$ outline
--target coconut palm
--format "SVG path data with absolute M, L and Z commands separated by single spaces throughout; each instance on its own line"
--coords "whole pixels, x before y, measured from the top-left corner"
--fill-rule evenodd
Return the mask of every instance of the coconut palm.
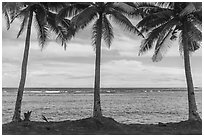
M 26 36 L 24 53 L 21 70 L 21 77 L 17 94 L 17 98 L 16 101 L 14 114 L 12 120 L 13 121 L 17 122 L 21 121 L 21 107 L 23 95 L 24 87 L 26 79 L 27 67 L 28 58 L 30 45 L 31 27 L 33 22 L 33 15 L 35 20 L 34 21 L 35 22 L 38 32 L 38 37 L 40 44 L 41 47 L 43 48 L 45 44 L 48 39 L 48 29 L 50 29 L 55 32 L 58 36 L 57 38 L 59 38 L 62 42 L 62 44 L 67 44 L 63 41 L 67 40 L 61 38 L 67 37 L 63 30 L 58 27 L 54 26 L 56 25 L 53 20 L 53 16 L 57 15 L 49 11 L 50 7 L 54 8 L 58 8 L 62 7 L 62 3 L 57 3 L 51 4 L 45 3 L 17 2 L 16 3 L 12 2 L 6 2 L 2 4 L 3 6 L 3 14 L 5 15 L 7 22 L 7 29 L 9 29 L 11 23 L 17 18 L 22 19 L 22 23 L 21 24 L 20 29 L 17 35 L 17 38 L 22 34 L 25 29 L 27 29 Z M 66 23 L 66 19 L 62 22 Z
M 22 20 L 21 26 L 19 31 L 17 35 L 17 39 L 20 36 L 27 26 L 26 38 L 25 42 L 25 46 L 22 64 L 21 71 L 21 77 L 18 90 L 17 97 L 14 114 L 12 120 L 17 122 L 21 121 L 21 116 L 20 118 L 21 111 L 21 107 L 23 95 L 24 87 L 26 79 L 27 67 L 28 58 L 30 45 L 31 28 L 33 20 L 33 13 L 35 13 L 35 16 L 37 24 L 39 28 L 39 40 L 42 46 L 43 44 L 44 46 L 46 39 L 47 41 L 47 36 L 46 17 L 45 11 L 43 6 L 39 4 L 33 3 L 3 3 L 3 9 L 4 13 L 8 20 L 7 23 L 8 24 L 12 23 L 15 18 L 21 18 Z M 15 9 L 17 10 L 12 9 L 11 5 L 15 5 L 16 6 Z M 11 17 L 11 21 L 9 21 L 9 16 Z
M 129 20 L 124 14 L 127 13 L 126 9 L 122 7 L 121 3 L 117 3 L 109 2 L 106 3 L 102 2 L 96 2 L 94 3 L 90 2 L 86 2 L 84 3 L 73 3 L 76 5 L 81 4 L 79 5 L 84 5 L 86 6 L 81 9 L 84 9 L 77 14 L 72 17 L 71 22 L 71 24 L 75 27 L 76 33 L 79 30 L 84 28 L 90 23 L 94 20 L 92 35 L 92 43 L 95 48 L 96 52 L 95 67 L 95 72 L 94 93 L 94 100 L 93 117 L 96 118 L 101 118 L 102 116 L 101 106 L 100 99 L 100 72 L 101 52 L 101 43 L 102 37 L 106 43 L 109 48 L 114 37 L 113 33 L 112 26 L 107 17 L 109 16 L 113 21 L 130 31 L 136 33 L 140 34 L 140 33 L 137 29 Z M 60 14 L 59 16 L 63 17 L 62 14 L 66 17 L 66 13 L 71 13 L 65 9 L 64 11 L 59 13 Z
M 199 49 L 201 45 L 202 37 L 201 27 L 202 25 L 202 9 L 201 3 L 191 3 L 183 2 L 167 3 L 141 3 L 135 4 L 137 8 L 132 14 L 135 15 L 141 14 L 143 18 L 136 26 L 143 32 L 147 34 L 140 47 L 139 55 L 141 55 L 145 52 L 155 47 L 154 56 L 153 54 L 152 61 L 156 62 L 161 60 L 168 48 L 170 48 L 172 44 L 172 41 L 178 39 L 179 41 L 179 48 L 180 52 L 184 57 L 184 63 L 188 94 L 189 116 L 188 120 L 201 120 L 199 115 L 197 109 L 195 98 L 193 82 L 191 74 L 191 70 L 190 63 L 189 54 Z

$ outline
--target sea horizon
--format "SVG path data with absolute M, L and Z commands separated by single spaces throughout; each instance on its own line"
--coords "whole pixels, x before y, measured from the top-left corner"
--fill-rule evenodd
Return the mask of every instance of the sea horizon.
M 179 87 L 175 86 L 171 87 L 164 86 L 160 87 L 102 87 L 99 89 L 104 89 L 111 88 L 109 89 L 114 88 L 120 88 L 124 89 L 131 88 L 135 89 L 139 88 L 137 89 L 144 88 L 186 88 L 187 90 L 187 87 Z M 33 88 L 31 89 L 36 88 L 87 88 L 92 89 L 90 88 L 95 89 L 92 87 L 26 87 L 23 89 L 27 89 L 31 88 L 29 89 Z M 19 88 L 17 87 L 2 87 L 2 89 L 11 88 L 15 89 L 13 88 Z M 202 88 L 202 86 L 194 86 L 194 88 Z

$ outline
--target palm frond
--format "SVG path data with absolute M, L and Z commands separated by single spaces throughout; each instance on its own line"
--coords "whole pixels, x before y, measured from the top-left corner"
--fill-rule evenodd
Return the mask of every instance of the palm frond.
M 132 2 L 124 2 L 125 4 L 131 7 L 136 8 L 137 8 L 136 4 Z
M 174 6 L 174 2 L 155 2 L 156 4 L 154 5 L 167 9 L 173 9 Z
M 190 52 L 194 52 L 200 48 L 201 47 L 201 43 L 197 42 L 199 41 L 194 41 L 190 39 L 189 40 L 188 49 Z
M 136 17 L 141 16 L 143 18 L 146 16 L 150 14 L 164 10 L 165 9 L 155 4 L 157 3 L 154 2 L 135 2 L 133 8 L 134 6 L 134 12 L 133 10 L 130 14 L 131 16 L 129 17 Z
M 47 14 L 46 9 L 42 6 L 38 5 L 35 11 L 36 13 L 35 15 L 37 27 L 38 29 L 38 36 L 40 44 L 41 47 L 43 48 L 46 41 L 47 41 L 48 37 L 48 33 L 47 18 Z
M 107 2 L 105 5 L 105 7 L 113 7 L 111 6 L 115 3 L 113 2 Z
M 55 19 L 57 15 L 57 14 L 51 12 L 47 12 L 48 18 L 47 16 L 48 25 L 49 29 L 54 32 L 57 36 L 57 41 L 60 41 L 62 46 L 64 46 L 65 50 L 67 45 L 66 42 L 69 40 L 74 36 L 75 32 L 72 28 L 70 24 L 70 20 L 66 19 L 67 20 L 61 20 L 60 25 L 58 24 L 56 24 Z
M 163 29 L 164 29 L 165 25 L 160 25 L 162 26 L 157 27 L 150 31 L 149 32 L 147 35 L 147 36 L 148 37 L 143 40 L 142 41 L 140 46 L 139 55 L 139 56 L 143 54 L 149 50 L 153 48 L 154 44 L 157 40 L 159 36 L 159 35 Z
M 3 13 L 6 19 L 6 23 L 7 29 L 8 31 L 10 27 L 10 19 L 8 14 L 7 11 L 3 10 Z
M 95 50 L 97 43 L 97 42 L 101 40 L 101 37 L 98 37 L 101 35 L 102 31 L 100 27 L 100 21 L 101 20 L 97 19 L 94 24 L 92 28 L 92 44 Z
M 189 39 L 190 39 L 194 41 L 198 41 L 201 42 L 202 40 L 202 32 L 193 24 L 191 23 L 193 22 L 186 22 L 188 23 L 187 28 L 188 26 L 188 34 L 187 32 Z
M 191 14 L 188 16 L 187 15 L 187 19 L 190 23 L 191 21 L 191 24 L 195 25 L 201 32 L 202 30 L 202 16 L 201 17 L 197 16 L 195 12 L 195 14 L 193 13 Z M 201 11 L 201 16 L 202 14 L 202 13 Z
M 170 48 L 172 40 L 171 39 L 172 35 L 172 31 L 173 33 L 176 25 L 177 25 L 178 21 L 175 19 L 173 19 L 160 26 L 160 27 L 161 28 L 156 31 L 160 30 L 159 35 L 158 35 L 156 44 L 155 49 L 154 56 L 153 54 L 152 60 L 157 62 L 158 60 L 159 62 L 167 51 L 168 48 Z
M 10 28 L 11 20 L 13 20 L 13 19 L 17 14 L 21 8 L 22 6 L 23 5 L 17 2 L 3 2 L 2 5 L 2 12 L 4 15 L 6 20 L 7 30 Z
M 103 38 L 109 48 L 110 48 L 111 44 L 112 41 L 114 37 L 113 33 L 112 26 L 106 17 L 105 15 L 103 18 L 103 26 L 102 31 L 103 29 L 102 34 Z
M 58 13 L 62 8 L 66 7 L 67 3 L 63 2 L 40 2 L 40 4 L 44 6 L 47 10 L 57 12 Z
M 57 14 L 57 18 L 61 18 L 70 17 L 74 16 L 86 8 L 90 6 L 89 5 L 84 3 L 70 3 L 69 5 L 65 5 L 67 6 L 65 7 L 59 11 L 58 16 Z
M 189 2 L 191 3 L 187 3 L 189 4 L 179 13 L 179 16 L 184 16 L 193 12 L 197 10 L 196 9 L 193 3 Z
M 23 21 L 22 21 L 20 29 L 17 35 L 17 38 L 21 35 L 25 28 L 25 27 L 27 24 L 29 16 L 29 12 L 28 12 L 24 14 Z
M 127 5 L 125 3 L 121 2 L 117 3 L 114 3 L 108 7 L 106 7 L 107 10 L 112 9 L 113 9 L 125 15 L 129 15 L 132 10 L 131 11 L 131 7 L 127 7 Z
M 137 28 L 141 28 L 141 31 L 142 33 L 149 30 L 162 24 L 163 24 L 171 19 L 173 12 L 169 10 L 165 10 L 158 12 L 151 14 L 150 14 L 142 19 L 137 25 Z
M 179 23 L 176 18 L 173 18 L 173 19 L 169 21 L 164 24 L 165 26 L 161 32 L 160 33 L 155 47 L 156 53 L 158 49 L 159 50 L 160 47 L 163 43 L 170 33 L 172 33 L 176 25 Z
M 172 46 L 172 40 L 170 39 L 171 35 L 171 32 L 174 30 L 169 30 L 168 34 L 167 34 L 160 45 L 161 46 L 156 46 L 159 48 L 156 49 L 152 58 L 153 62 L 157 62 L 162 60 L 163 56 L 164 56 L 168 49 L 169 48 Z
M 188 34 L 182 31 L 179 36 L 180 37 L 180 41 L 178 42 L 180 42 L 179 49 L 181 55 L 183 55 L 183 46 L 188 46 L 189 53 L 190 52 L 194 52 L 200 48 L 201 47 L 201 43 L 200 43 L 197 41 L 195 41 L 191 39 L 189 39 Z
M 29 13 L 33 11 L 30 11 L 30 8 L 32 7 L 28 6 L 26 8 L 19 10 L 19 11 L 18 15 L 17 13 L 15 17 L 14 16 L 10 23 L 12 23 L 13 22 L 15 18 L 19 17 L 19 18 L 23 18 L 23 21 L 22 21 L 20 29 L 17 35 L 17 38 L 22 34 L 25 29 L 25 27 L 27 24 L 29 16 Z
M 24 15 L 25 17 L 27 13 L 31 11 L 31 6 L 28 6 L 21 8 L 17 11 L 19 12 L 16 12 L 15 16 L 12 16 L 10 22 L 11 23 L 17 18 L 24 18 Z
M 141 36 L 144 37 L 140 31 L 130 22 L 128 18 L 127 18 L 122 14 L 119 12 L 115 10 L 112 10 L 107 13 L 110 14 L 111 18 L 112 19 L 118 24 L 124 27 L 125 27 L 125 29 L 131 32 L 136 33 Z
M 57 27 L 57 25 L 55 21 L 55 19 L 57 15 L 58 14 L 53 13 L 48 11 L 47 14 L 47 19 L 48 25 L 50 29 L 50 30 L 57 34 L 59 31 Z
M 187 28 L 183 31 L 185 31 L 185 36 L 183 33 L 183 37 L 185 37 L 188 42 L 188 50 L 191 52 L 193 52 L 200 48 L 202 40 L 202 32 L 195 26 L 190 22 L 188 21 L 185 22 L 185 28 Z
M 15 16 L 16 16 L 16 15 L 23 6 L 23 3 L 19 2 L 3 2 L 2 4 L 2 8 L 3 12 L 7 12 L 11 19 Z
M 90 7 L 89 7 L 85 9 L 81 12 L 72 18 L 71 21 L 76 27 L 77 28 L 83 29 L 85 27 L 96 17 L 97 17 L 97 11 L 96 7 L 92 6 Z

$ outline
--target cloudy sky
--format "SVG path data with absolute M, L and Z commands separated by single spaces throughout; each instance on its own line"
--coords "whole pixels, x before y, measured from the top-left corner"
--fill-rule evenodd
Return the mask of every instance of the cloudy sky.
M 142 56 L 138 56 L 139 47 L 142 39 L 136 35 L 125 32 L 123 28 L 113 24 L 114 32 L 114 38 L 110 50 L 102 41 L 102 51 L 101 74 L 101 87 L 184 87 L 186 86 L 183 63 L 183 59 L 178 52 L 178 44 L 175 42 L 166 54 L 162 61 L 158 62 L 152 62 L 151 58 L 153 51 L 150 51 Z M 93 87 L 94 79 L 94 73 L 95 53 L 94 49 L 91 45 L 91 23 L 87 28 L 77 34 L 75 38 L 68 42 L 68 46 L 66 52 L 60 44 L 53 41 L 48 42 L 46 47 L 42 50 L 39 46 L 37 39 L 37 34 L 35 30 L 35 26 L 32 27 L 31 47 L 29 57 L 27 78 L 26 83 L 26 87 Z M 5 22 L 3 19 L 2 26 L 2 80 L 3 78 L 2 87 L 18 87 L 20 76 L 21 63 L 23 55 L 25 35 L 25 32 L 20 38 L 16 39 L 17 33 L 19 29 L 20 23 L 18 20 L 13 23 L 10 29 L 7 32 Z M 192 54 L 191 58 L 192 74 L 193 74 L 194 86 L 202 86 L 202 51 L 201 49 Z

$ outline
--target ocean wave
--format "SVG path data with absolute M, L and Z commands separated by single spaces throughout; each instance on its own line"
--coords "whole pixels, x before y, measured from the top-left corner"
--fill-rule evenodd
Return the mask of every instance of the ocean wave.
M 62 92 L 58 90 L 56 91 L 52 91 L 54 90 L 50 91 L 46 91 L 44 92 L 50 94 L 48 93 L 52 94 L 54 93 L 58 93 Z
M 36 93 L 42 93 L 42 91 L 29 91 L 27 92 Z

